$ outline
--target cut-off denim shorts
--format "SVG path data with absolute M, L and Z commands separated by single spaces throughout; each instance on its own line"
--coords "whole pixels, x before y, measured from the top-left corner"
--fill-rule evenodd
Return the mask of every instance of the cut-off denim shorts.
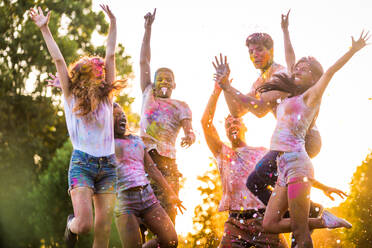
M 300 179 L 306 181 L 310 181 L 314 180 L 314 169 L 310 159 L 306 151 L 298 151 L 294 152 L 284 152 L 280 154 L 277 158 L 278 171 L 279 173 L 277 183 L 279 186 L 284 187 L 288 185 L 293 179 Z
M 79 187 L 87 187 L 92 189 L 95 194 L 104 193 L 116 193 L 116 183 L 117 179 L 116 168 L 116 158 L 114 154 L 108 156 L 102 157 L 95 157 L 83 152 L 75 149 L 72 153 L 68 174 L 69 192 L 73 189 Z
M 120 190 L 120 185 L 118 188 L 117 202 L 115 212 L 116 217 L 126 214 L 133 214 L 138 217 L 142 217 L 142 216 L 146 211 L 151 209 L 156 206 L 160 206 L 159 202 L 154 193 L 152 187 L 148 184 L 141 187 L 135 187 L 135 190 L 130 189 L 124 190 Z

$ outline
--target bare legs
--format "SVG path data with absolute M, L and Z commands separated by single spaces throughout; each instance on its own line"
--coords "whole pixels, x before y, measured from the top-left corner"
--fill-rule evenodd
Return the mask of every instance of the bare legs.
M 100 247 L 108 247 L 111 222 L 115 200 L 115 194 L 93 194 L 93 189 L 86 187 L 79 187 L 71 190 L 71 198 L 73 206 L 74 212 L 74 217 L 69 224 L 69 228 L 73 233 L 78 234 L 84 234 L 89 233 L 93 226 L 93 216 L 92 199 L 93 199 L 95 208 L 94 239 L 93 248 Z
M 170 248 L 177 247 L 178 243 L 177 235 L 175 231 L 174 226 L 168 215 L 167 215 L 165 211 L 160 205 L 156 205 L 156 206 L 150 209 L 143 214 L 143 219 L 146 225 L 157 237 L 156 239 L 153 239 L 141 246 L 142 244 L 141 236 L 137 219 L 135 215 L 130 213 L 119 216 L 116 220 L 116 224 L 118 229 L 121 241 L 123 246 L 130 248 L 138 248 L 142 247 L 147 248 L 158 247 L 158 243 L 162 247 L 168 247 Z
M 105 193 L 100 194 L 95 194 L 93 198 L 94 202 L 95 210 L 94 236 L 93 248 L 108 247 L 111 228 L 111 225 L 116 196 L 115 194 Z
M 304 247 L 313 247 L 309 229 L 321 228 L 325 228 L 325 227 L 321 218 L 308 218 L 310 201 L 309 197 L 311 186 L 311 182 L 300 182 L 291 184 L 287 187 L 276 186 L 267 206 L 263 223 L 263 226 L 266 232 L 277 233 L 293 232 L 299 248 Z M 291 218 L 289 219 L 283 218 L 283 214 L 289 209 Z
M 74 213 L 74 217 L 69 224 L 69 228 L 73 233 L 78 234 L 85 234 L 89 232 L 93 226 L 93 214 L 92 205 L 93 189 L 86 187 L 79 187 L 71 190 L 71 197 Z

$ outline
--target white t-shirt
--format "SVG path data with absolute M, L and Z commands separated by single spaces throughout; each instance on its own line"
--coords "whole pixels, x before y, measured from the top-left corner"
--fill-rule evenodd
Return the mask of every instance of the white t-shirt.
M 114 137 L 113 106 L 112 102 L 101 102 L 95 111 L 83 117 L 78 117 L 73 110 L 75 102 L 74 96 L 71 96 L 70 104 L 64 97 L 64 108 L 67 127 L 74 150 L 79 150 L 93 156 L 98 157 L 108 156 L 115 153 Z
M 219 211 L 241 211 L 253 209 L 265 208 L 265 205 L 254 195 L 250 192 L 246 186 L 246 181 L 251 172 L 254 171 L 256 163 L 264 156 L 268 149 L 261 147 L 249 147 L 249 146 L 237 148 L 235 150 L 223 144 L 220 153 L 216 156 L 217 164 L 220 173 L 222 188 L 222 197 L 219 206 Z
M 189 106 L 184 102 L 175 99 L 154 97 L 152 85 L 150 84 L 143 93 L 143 99 L 140 126 L 140 133 L 148 151 L 154 149 L 161 155 L 172 159 L 176 159 L 176 154 L 175 143 L 182 124 L 182 120 L 187 119 L 192 120 L 192 115 Z

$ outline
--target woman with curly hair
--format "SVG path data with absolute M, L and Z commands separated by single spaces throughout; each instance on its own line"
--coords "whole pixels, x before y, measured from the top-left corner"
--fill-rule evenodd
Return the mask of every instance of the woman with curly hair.
M 119 81 L 115 81 L 116 18 L 107 5 L 100 5 L 110 18 L 110 24 L 105 59 L 98 57 L 83 57 L 68 68 L 62 55 L 48 27 L 51 11 L 45 16 L 41 8 L 30 10 L 30 16 L 42 33 L 44 40 L 57 68 L 59 85 L 62 90 L 67 127 L 74 150 L 73 150 L 68 174 L 69 192 L 72 202 L 74 213 L 68 216 L 65 232 L 65 240 L 68 247 L 74 247 L 77 240 L 77 235 L 84 234 L 90 231 L 93 226 L 93 216 L 92 199 L 94 204 L 94 238 L 93 247 L 108 247 L 110 230 L 115 200 L 116 186 L 115 152 L 113 122 L 113 95 L 115 91 L 123 88 Z

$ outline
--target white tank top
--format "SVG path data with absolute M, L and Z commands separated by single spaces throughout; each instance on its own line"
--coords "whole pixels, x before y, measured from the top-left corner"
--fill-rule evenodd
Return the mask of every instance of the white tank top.
M 98 157 L 108 156 L 115 153 L 113 118 L 113 107 L 112 102 L 101 102 L 95 111 L 83 117 L 78 117 L 73 110 L 75 102 L 74 96 L 71 96 L 70 104 L 64 97 L 64 109 L 68 132 L 74 149 L 79 150 L 93 156 Z

